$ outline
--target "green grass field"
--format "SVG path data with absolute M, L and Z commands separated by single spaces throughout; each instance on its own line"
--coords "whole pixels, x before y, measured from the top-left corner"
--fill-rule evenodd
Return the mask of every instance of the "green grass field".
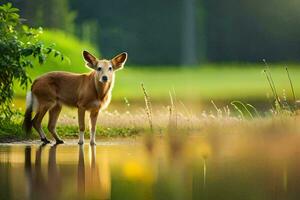
M 145 67 L 137 66 L 125 66 L 124 70 L 117 72 L 116 84 L 113 93 L 113 100 L 118 101 L 123 101 L 125 97 L 129 102 L 143 100 L 143 95 L 141 91 L 140 83 L 143 82 L 153 101 L 167 101 L 169 98 L 169 91 L 175 92 L 178 99 L 195 101 L 202 100 L 236 100 L 240 99 L 247 100 L 263 100 L 272 94 L 265 76 L 263 72 L 264 64 L 206 64 L 199 66 L 187 66 L 183 67 L 173 66 L 149 66 Z M 56 48 L 69 58 L 62 62 L 58 58 L 50 57 L 44 66 L 36 63 L 34 69 L 30 69 L 29 73 L 32 79 L 44 73 L 51 71 L 59 71 L 59 70 L 72 72 L 83 73 L 89 72 L 89 69 L 84 66 L 84 62 L 82 58 L 82 50 L 87 50 L 99 57 L 98 51 L 88 43 L 80 41 L 72 35 L 68 35 L 59 31 L 47 30 L 40 36 L 47 46 L 55 43 Z M 270 64 L 271 71 L 279 94 L 283 94 L 283 90 L 286 89 L 286 95 L 290 96 L 290 88 L 289 81 L 284 66 L 278 64 L 274 65 Z M 294 85 L 296 93 L 300 90 L 300 65 L 293 64 L 288 66 Z M 25 95 L 25 91 L 16 86 L 16 95 L 21 97 Z M 130 61 L 130 51 L 129 53 L 129 63 Z
M 141 90 L 140 83 L 143 82 L 153 101 L 165 101 L 169 99 L 169 91 L 175 92 L 178 99 L 195 101 L 200 100 L 235 100 L 239 99 L 258 100 L 267 99 L 267 96 L 272 94 L 264 73 L 263 72 L 263 65 L 251 65 L 247 66 L 231 65 L 227 65 L 208 65 L 193 67 L 169 67 L 157 66 L 153 67 L 125 66 L 124 70 L 117 72 L 116 77 L 116 82 L 113 94 L 113 100 L 121 101 L 126 97 L 129 101 L 139 101 L 143 99 L 143 95 Z M 275 84 L 280 95 L 285 92 L 288 98 L 291 94 L 289 81 L 284 68 L 276 65 L 271 70 Z M 70 70 L 66 67 L 37 66 L 34 70 L 33 76 L 42 74 L 48 71 L 57 70 L 62 70 L 80 72 L 84 72 L 88 71 L 82 62 L 75 67 L 70 66 Z M 300 68 L 293 64 L 289 69 L 296 93 L 300 90 Z M 24 91 L 18 89 L 17 96 L 24 96 Z
M 175 91 L 177 98 L 187 100 L 228 100 L 245 99 L 258 100 L 265 99 L 271 91 L 265 76 L 262 65 L 229 65 L 207 65 L 195 67 L 153 67 L 144 68 L 138 67 L 128 67 L 118 74 L 117 80 L 114 92 L 114 98 L 120 99 L 124 97 L 131 99 L 137 100 L 143 97 L 140 88 L 140 82 L 144 83 L 152 99 L 156 100 L 169 99 L 169 91 Z M 287 96 L 290 94 L 290 84 L 285 69 L 278 66 L 271 70 L 279 94 L 282 94 L 285 88 Z M 296 91 L 300 91 L 300 68 L 295 66 L 291 66 L 290 71 Z

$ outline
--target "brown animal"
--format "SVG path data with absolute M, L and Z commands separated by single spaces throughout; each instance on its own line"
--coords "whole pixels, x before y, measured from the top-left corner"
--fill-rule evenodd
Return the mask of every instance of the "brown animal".
M 83 50 L 83 56 L 86 62 L 86 65 L 94 71 L 88 74 L 77 74 L 66 72 L 51 72 L 41 76 L 34 81 L 31 88 L 31 92 L 28 92 L 26 99 L 27 99 L 27 106 L 23 125 L 26 133 L 30 133 L 33 126 L 37 132 L 38 132 L 43 143 L 51 143 L 46 137 L 42 129 L 41 123 L 44 116 L 49 110 L 49 118 L 48 129 L 49 131 L 55 139 L 57 144 L 63 142 L 57 134 L 55 129 L 57 121 L 63 105 L 65 105 L 78 108 L 79 136 L 79 140 L 78 144 L 84 144 L 85 118 L 85 112 L 90 111 L 90 144 L 95 146 L 95 128 L 98 114 L 100 109 L 104 109 L 110 103 L 111 95 L 114 83 L 115 71 L 122 69 L 127 59 L 127 53 L 122 53 L 110 60 L 100 60 L 88 52 Z M 31 119 L 33 110 L 36 110 L 35 118 Z

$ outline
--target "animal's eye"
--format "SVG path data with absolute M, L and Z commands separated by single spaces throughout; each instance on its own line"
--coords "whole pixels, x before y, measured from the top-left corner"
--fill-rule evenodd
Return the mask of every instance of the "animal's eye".
M 109 67 L 108 70 L 111 71 L 112 71 L 112 67 Z
M 101 71 L 102 69 L 102 67 L 98 67 L 97 70 L 97 71 Z

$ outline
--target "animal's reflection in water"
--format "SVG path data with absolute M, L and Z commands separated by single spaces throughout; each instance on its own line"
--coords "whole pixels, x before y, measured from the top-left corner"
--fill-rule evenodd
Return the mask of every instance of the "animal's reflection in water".
M 59 170 L 56 163 L 56 150 L 57 146 L 55 145 L 51 147 L 49 151 L 48 169 L 47 180 L 46 178 L 44 172 L 43 174 L 41 157 L 44 147 L 42 144 L 36 151 L 35 161 L 33 167 L 31 164 L 31 147 L 25 147 L 25 172 L 27 177 L 28 183 L 27 182 L 28 188 L 28 199 L 57 199 L 60 195 L 62 189 L 61 186 L 61 178 Z
M 79 145 L 79 151 L 78 166 L 77 187 L 78 193 L 80 198 L 84 197 L 85 191 L 85 171 L 84 154 L 84 145 Z
M 78 148 L 78 163 L 71 166 L 73 168 L 66 170 L 66 165 L 59 165 L 62 163 L 57 163 L 57 157 L 62 156 L 57 153 L 57 145 L 50 146 L 47 168 L 45 171 L 42 159 L 42 154 L 44 157 L 45 146 L 39 146 L 35 153 L 35 159 L 33 165 L 31 162 L 31 155 L 32 148 L 29 146 L 25 148 L 25 170 L 28 190 L 27 197 L 29 199 L 59 199 L 71 197 L 81 199 L 87 198 L 106 199 L 110 199 L 110 173 L 108 161 L 105 155 L 97 160 L 96 155 L 96 146 L 89 146 L 89 154 L 88 163 L 85 162 L 85 156 L 84 145 L 80 145 Z M 74 183 L 75 180 L 77 183 L 77 189 L 73 188 L 70 183 Z M 99 159 L 100 165 L 97 164 Z M 75 173 L 70 173 L 70 170 Z M 77 168 L 77 175 L 76 173 Z
M 89 147 L 89 164 L 87 165 L 85 164 L 84 155 L 85 155 L 84 151 L 84 147 L 82 144 L 79 148 L 78 168 L 78 181 L 77 183 L 78 193 L 80 197 L 96 198 L 101 199 L 109 199 L 110 197 L 110 170 L 107 158 L 106 159 L 105 152 L 100 158 L 102 159 L 97 159 L 96 154 L 96 147 L 93 145 Z M 99 165 L 98 160 L 100 163 Z

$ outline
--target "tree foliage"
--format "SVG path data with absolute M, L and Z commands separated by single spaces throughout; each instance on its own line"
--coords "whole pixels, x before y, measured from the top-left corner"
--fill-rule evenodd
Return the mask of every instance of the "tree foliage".
M 38 27 L 40 26 L 49 28 L 62 30 L 66 32 L 73 33 L 75 28 L 74 25 L 74 20 L 76 16 L 76 12 L 69 10 L 69 0 L 12 0 L 1 0 L 7 2 L 12 2 L 16 7 L 20 8 L 20 15 L 26 19 L 26 23 L 32 27 Z
M 19 83 L 21 87 L 26 88 L 30 79 L 25 70 L 33 67 L 32 59 L 37 59 L 40 64 L 43 64 L 49 54 L 54 54 L 54 56 L 60 56 L 63 60 L 63 56 L 51 46 L 45 46 L 42 41 L 39 40 L 39 36 L 42 32 L 42 28 L 34 29 L 23 24 L 21 19 L 18 13 L 18 9 L 13 7 L 11 3 L 8 3 L 0 6 L 0 68 L 0 106 L 1 114 L 7 117 L 12 113 L 8 106 L 12 99 L 14 92 L 13 87 L 15 83 Z

